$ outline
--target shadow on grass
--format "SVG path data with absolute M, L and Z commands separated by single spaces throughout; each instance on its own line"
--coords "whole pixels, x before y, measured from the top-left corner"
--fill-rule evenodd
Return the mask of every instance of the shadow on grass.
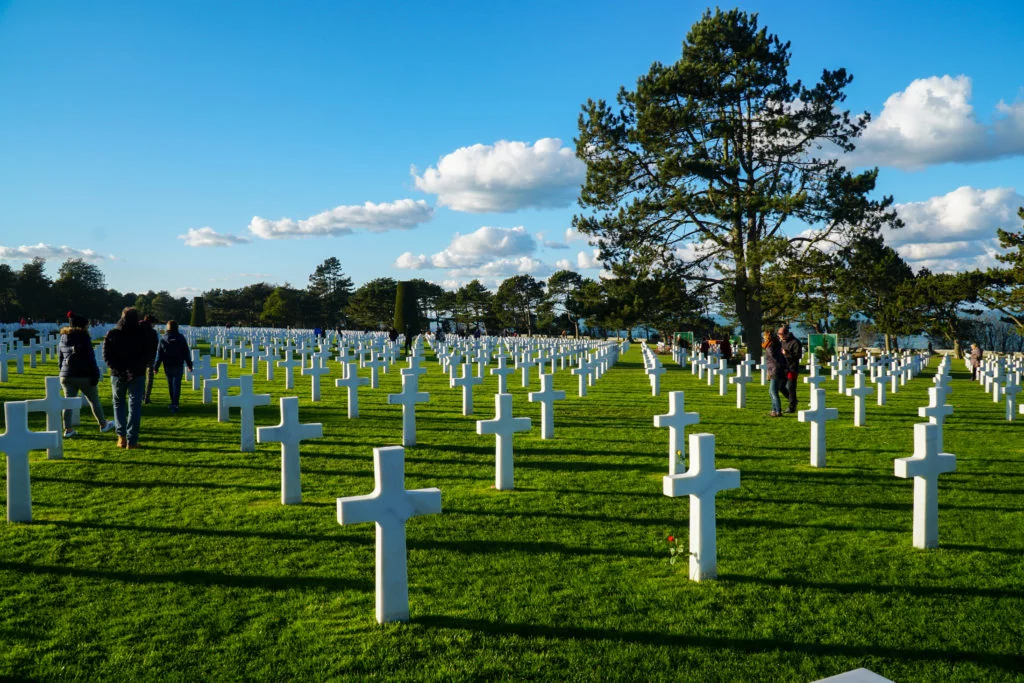
M 275 491 L 278 487 L 270 486 L 259 486 L 239 484 L 224 484 L 205 482 L 186 482 L 154 480 L 150 481 L 108 481 L 47 477 L 33 477 L 33 481 L 66 484 L 78 484 L 83 486 L 113 488 L 134 489 L 171 488 L 196 489 L 268 491 Z
M 987 668 L 997 668 L 1018 674 L 1024 665 L 1024 658 L 1000 653 L 963 651 L 950 649 L 921 649 L 814 643 L 797 643 L 781 639 L 728 638 L 699 635 L 675 634 L 652 631 L 632 631 L 619 629 L 540 625 L 437 615 L 416 617 L 414 623 L 429 628 L 469 631 L 498 636 L 516 636 L 526 639 L 574 640 L 688 648 L 709 648 L 714 655 L 722 650 L 747 653 L 801 652 L 810 656 L 859 658 L 870 657 L 882 657 L 899 661 L 910 660 L 932 660 L 944 663 L 970 661 Z
M 227 469 L 269 471 L 275 471 L 279 468 L 273 466 L 268 466 L 237 464 L 217 464 L 206 462 L 163 462 L 151 460 L 142 461 L 125 459 L 89 458 L 90 462 L 96 463 L 118 465 L 136 465 L 154 467 L 162 467 L 178 469 Z
M 302 534 L 283 532 L 184 527 L 169 527 L 108 523 L 82 522 L 58 520 L 36 522 L 36 524 L 58 527 L 162 534 L 181 535 L 191 535 L 205 537 L 249 539 L 257 538 L 282 541 L 302 541 L 346 544 L 358 546 L 366 545 L 363 539 L 341 535 Z M 328 504 L 322 503 L 314 503 L 308 505 L 333 507 L 337 504 L 333 502 Z
M 173 583 L 200 586 L 214 586 L 238 588 L 258 588 L 272 591 L 302 589 L 321 589 L 355 591 L 367 593 L 374 591 L 374 584 L 370 581 L 329 577 L 261 576 L 236 575 L 219 572 L 192 570 L 183 570 L 179 572 L 153 573 L 144 573 L 90 569 L 53 565 L 38 565 L 25 563 L 0 561 L 0 570 L 14 571 L 23 574 L 31 574 L 117 581 L 135 584 Z
M 719 580 L 728 582 L 756 584 L 774 587 L 784 587 L 802 589 L 823 590 L 845 594 L 869 593 L 888 594 L 904 594 L 924 597 L 937 596 L 966 597 L 976 597 L 1000 599 L 1024 599 L 1024 590 L 1013 590 L 1001 588 L 982 588 L 955 586 L 922 586 L 890 585 L 870 583 L 848 583 L 816 582 L 787 578 L 773 578 L 719 573 Z

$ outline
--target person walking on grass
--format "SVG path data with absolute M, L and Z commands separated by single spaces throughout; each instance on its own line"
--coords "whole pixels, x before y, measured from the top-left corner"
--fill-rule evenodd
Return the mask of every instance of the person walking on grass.
M 106 420 L 97 390 L 100 374 L 88 328 L 88 320 L 83 316 L 70 313 L 68 326 L 61 329 L 58 350 L 58 364 L 60 381 L 65 397 L 74 398 L 81 392 L 89 404 L 101 432 L 106 433 L 115 428 L 114 422 Z M 71 424 L 72 409 L 65 409 L 63 414 L 64 438 L 77 435 Z
M 144 329 L 139 321 L 138 312 L 134 307 L 127 307 L 122 312 L 121 317 L 114 328 L 105 335 L 102 350 L 103 358 L 111 372 L 114 420 L 119 447 L 131 449 L 137 448 L 141 421 L 141 411 L 147 371 L 149 342 L 147 335 L 150 330 Z
M 779 395 L 779 387 L 786 378 L 786 360 L 782 352 L 780 340 L 771 330 L 764 330 L 762 344 L 763 356 L 763 361 L 766 365 L 769 382 L 768 386 L 772 409 L 768 417 L 782 417 L 781 401 Z
M 784 382 L 779 389 L 780 394 L 788 400 L 787 413 L 795 413 L 797 409 L 797 397 L 796 392 L 802 354 L 802 346 L 800 341 L 793 335 L 788 326 L 784 325 L 777 330 L 782 352 L 786 362 L 786 370 Z
M 969 364 L 971 371 L 971 379 L 976 381 L 978 372 L 983 356 L 983 352 L 977 343 L 972 343 L 969 358 Z
M 158 372 L 162 363 L 167 381 L 170 399 L 170 412 L 174 413 L 178 412 L 183 370 L 183 366 L 188 366 L 189 372 L 193 370 L 188 343 L 184 336 L 179 333 L 177 321 L 169 320 L 166 325 L 166 332 L 164 337 L 160 340 L 153 372 Z
M 144 337 L 146 340 L 146 383 L 143 404 L 150 404 L 151 400 L 151 393 L 156 373 L 154 365 L 160 339 L 159 333 L 153 328 L 157 321 L 152 315 L 146 314 L 142 320 L 140 325 L 144 332 Z

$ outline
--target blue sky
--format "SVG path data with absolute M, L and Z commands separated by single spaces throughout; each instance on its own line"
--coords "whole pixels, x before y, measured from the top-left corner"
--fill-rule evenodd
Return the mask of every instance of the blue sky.
M 593 248 L 567 233 L 582 172 L 572 153 L 578 111 L 587 98 L 613 98 L 621 84 L 631 88 L 652 62 L 678 60 L 682 39 L 707 6 L 690 2 L 146 2 L 14 0 L 0 7 L 0 259 L 17 269 L 32 255 L 46 256 L 52 276 L 67 257 L 87 257 L 121 291 L 168 290 L 180 297 L 262 281 L 303 287 L 317 264 L 335 255 L 357 285 L 375 277 L 423 278 L 453 287 L 477 277 L 490 286 L 520 271 L 543 277 L 563 266 L 597 277 Z M 1016 210 L 1024 201 L 1024 62 L 1019 55 L 1024 2 L 863 2 L 855 4 L 794 1 L 742 2 L 738 7 L 760 13 L 760 23 L 792 44 L 792 75 L 814 82 L 823 68 L 844 67 L 854 75 L 846 106 L 873 115 L 856 162 L 881 167 L 879 192 L 893 195 L 908 228 L 889 238 L 913 265 L 949 271 L 992 263 L 995 227 L 1019 227 Z

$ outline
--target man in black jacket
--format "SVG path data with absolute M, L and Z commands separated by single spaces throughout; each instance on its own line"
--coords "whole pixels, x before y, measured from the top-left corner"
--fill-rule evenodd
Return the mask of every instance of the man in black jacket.
M 111 373 L 111 378 L 115 427 L 118 437 L 118 446 L 124 448 L 137 448 L 141 417 L 141 407 L 145 385 L 147 367 L 151 367 L 148 360 L 148 341 L 139 322 L 137 310 L 133 307 L 123 309 L 122 315 L 116 326 L 106 334 L 102 348 L 102 355 Z
M 146 314 L 140 323 L 140 327 L 143 331 L 146 342 L 147 366 L 147 377 L 144 398 L 144 404 L 150 404 L 150 400 L 155 374 L 154 362 L 157 354 L 160 338 L 158 333 L 153 326 L 157 321 L 152 315 Z
M 782 351 L 787 363 L 786 382 L 780 389 L 780 393 L 788 400 L 787 413 L 795 413 L 797 408 L 797 401 L 796 390 L 802 352 L 802 346 L 799 340 L 793 335 L 788 326 L 783 325 L 777 332 L 781 343 Z

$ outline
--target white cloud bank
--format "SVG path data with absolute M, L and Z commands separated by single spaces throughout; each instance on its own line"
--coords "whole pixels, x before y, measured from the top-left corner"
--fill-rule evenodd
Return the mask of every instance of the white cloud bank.
M 63 245 L 59 246 L 49 245 L 41 242 L 35 245 L 24 245 L 16 247 L 0 246 L 0 260 L 30 260 L 35 258 L 52 259 L 81 259 L 85 261 L 99 261 L 108 258 L 90 249 L 78 249 Z
M 342 205 L 307 218 L 298 220 L 287 218 L 272 221 L 255 215 L 247 228 L 255 236 L 264 239 L 279 239 L 345 235 L 361 229 L 377 233 L 392 230 L 408 230 L 432 219 L 434 209 L 422 200 L 402 199 L 394 202 L 375 204 L 370 202 L 360 205 Z
M 996 265 L 994 255 L 999 251 L 996 229 L 1000 227 L 1013 230 L 1019 229 L 1019 220 L 1016 215 L 1018 207 L 1024 205 L 1024 197 L 1012 188 L 977 189 L 966 185 L 944 195 L 930 198 L 926 201 L 897 204 L 896 209 L 906 225 L 903 229 L 885 232 L 886 241 L 916 269 L 926 267 L 935 272 L 951 272 L 976 268 L 985 268 Z
M 395 267 L 406 269 L 441 268 L 445 269 L 479 267 L 498 256 L 504 258 L 530 255 L 536 250 L 537 242 L 522 226 L 507 228 L 484 226 L 471 233 L 464 235 L 457 233 L 445 249 L 428 257 L 422 254 L 417 256 L 410 252 L 403 253 L 395 262 Z
M 234 235 L 218 233 L 210 227 L 204 227 L 199 229 L 189 228 L 186 234 L 182 235 L 178 235 L 178 239 L 184 240 L 185 245 L 191 247 L 215 247 L 230 246 L 249 242 L 248 238 Z
M 436 167 L 429 167 L 420 176 L 415 166 L 411 170 L 417 190 L 438 195 L 437 204 L 458 211 L 473 213 L 510 212 L 525 208 L 562 208 L 573 202 L 585 177 L 585 165 L 575 157 L 574 151 L 556 138 L 543 138 L 532 144 L 501 140 L 492 145 L 478 144 L 461 148 L 441 158 Z
M 904 91 L 895 93 L 888 98 L 880 115 L 869 123 L 858 143 L 857 149 L 846 164 L 891 166 L 907 170 L 919 169 L 931 165 L 954 162 L 976 162 L 1024 154 L 1024 100 L 1008 104 L 1000 100 L 996 107 L 996 113 L 989 125 L 978 120 L 971 102 L 972 81 L 969 77 L 944 75 L 914 80 Z

